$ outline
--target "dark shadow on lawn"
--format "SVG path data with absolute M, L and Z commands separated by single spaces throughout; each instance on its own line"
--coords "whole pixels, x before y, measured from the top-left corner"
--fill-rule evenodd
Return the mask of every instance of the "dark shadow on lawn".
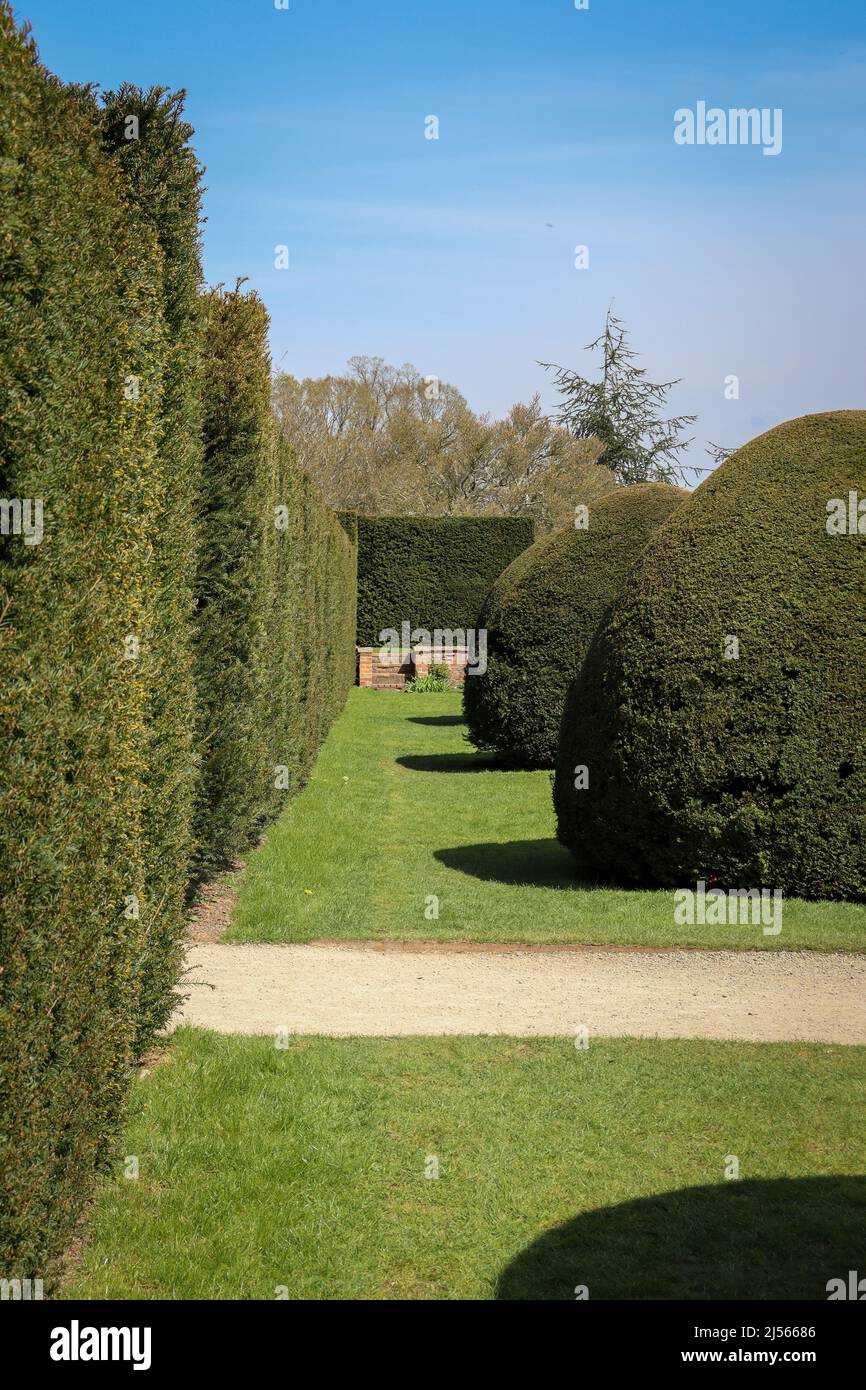
M 726 1181 L 713 1185 L 675 1191 L 587 1213 L 541 1236 L 507 1265 L 497 1281 L 496 1297 L 501 1300 L 575 1300 L 577 1286 L 587 1287 L 589 1299 L 828 1299 L 828 1280 L 847 1280 L 851 1269 L 865 1273 L 863 1252 L 866 1247 L 866 1179 L 857 1175 L 790 1179 Z
M 554 838 L 549 839 L 519 840 L 502 843 L 483 843 L 436 850 L 433 857 L 448 867 L 486 881 L 515 885 L 525 885 L 574 889 L 581 885 L 576 878 L 572 856 Z
M 396 758 L 398 764 L 410 770 L 425 772 L 504 772 L 509 770 L 504 764 L 496 760 L 493 754 L 471 752 L 418 755 L 407 755 Z
M 410 716 L 407 721 L 417 724 L 431 726 L 448 727 L 452 727 L 463 724 L 464 720 L 462 715 L 444 715 L 440 716 Z

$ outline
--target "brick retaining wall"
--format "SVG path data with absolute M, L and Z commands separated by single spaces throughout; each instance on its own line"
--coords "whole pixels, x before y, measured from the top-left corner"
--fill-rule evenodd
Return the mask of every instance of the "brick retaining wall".
M 440 663 L 448 666 L 452 687 L 457 687 L 463 684 L 466 672 L 467 652 L 465 648 L 453 648 L 434 653 L 429 649 L 422 649 L 416 652 L 405 652 L 399 655 L 383 655 L 380 647 L 358 647 L 358 685 L 366 688 L 400 690 L 415 676 L 428 674 L 431 664 Z

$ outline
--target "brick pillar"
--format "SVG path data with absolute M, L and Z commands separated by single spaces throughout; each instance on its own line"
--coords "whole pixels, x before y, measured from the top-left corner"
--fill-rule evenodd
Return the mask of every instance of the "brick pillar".
M 373 661 L 374 649 L 370 647 L 358 648 L 358 686 L 369 688 L 373 686 Z

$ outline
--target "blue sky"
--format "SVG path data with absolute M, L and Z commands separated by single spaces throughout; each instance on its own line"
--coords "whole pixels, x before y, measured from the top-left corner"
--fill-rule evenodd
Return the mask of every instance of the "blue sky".
M 549 405 L 556 399 L 536 359 L 587 366 L 581 347 L 598 333 L 611 298 L 652 376 L 682 378 L 671 407 L 699 415 L 690 461 L 703 466 L 706 439 L 736 445 L 783 419 L 816 410 L 865 406 L 866 322 L 866 7 L 861 0 L 593 0 L 580 12 L 571 0 L 293 0 L 281 11 L 272 0 L 20 1 L 15 14 L 31 21 L 44 63 L 66 80 L 185 87 L 206 183 L 205 272 L 211 282 L 247 275 L 271 311 L 273 360 L 299 376 L 339 371 L 355 352 L 408 362 L 459 387 L 475 409 L 499 414 L 539 390 Z M 720 107 L 782 108 L 783 145 L 775 158 L 753 145 L 681 146 L 673 142 L 674 111 L 701 101 Z M 289 246 L 290 270 L 274 269 L 274 247 Z M 574 269 L 575 246 L 589 247 L 589 270 Z M 725 377 L 739 377 L 739 400 L 725 400 Z M 429 115 L 439 118 L 439 140 L 423 138 Z

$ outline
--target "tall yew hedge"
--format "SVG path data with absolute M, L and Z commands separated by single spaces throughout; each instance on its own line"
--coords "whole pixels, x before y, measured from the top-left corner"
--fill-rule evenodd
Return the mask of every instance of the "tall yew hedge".
M 189 143 L 193 128 L 182 119 L 184 94 L 155 88 L 145 92 L 127 84 L 104 97 L 102 116 L 104 145 L 123 170 L 125 190 L 138 215 L 152 227 L 162 253 L 159 301 L 166 329 L 157 442 L 160 466 L 152 478 L 149 579 L 153 592 L 152 620 L 143 641 L 141 659 L 148 695 L 147 722 L 148 742 L 143 790 L 144 860 L 144 933 L 139 982 L 139 1045 L 144 1046 L 170 1014 L 181 960 L 197 760 L 193 629 L 198 528 L 197 510 L 202 476 L 201 363 L 200 167 Z
M 269 420 L 265 312 L 253 295 L 201 294 L 199 178 L 179 95 L 124 87 L 98 103 L 89 89 L 65 87 L 46 72 L 5 0 L 0 0 L 0 826 L 0 1276 L 52 1280 L 98 1172 L 115 1154 L 120 1109 L 137 1059 L 174 1004 L 191 875 L 244 845 L 302 781 L 354 674 L 356 547 L 343 525 L 315 497 Z
M 201 722 L 202 770 L 196 827 L 202 873 L 226 863 L 250 846 L 257 833 L 305 779 L 329 724 L 342 706 L 354 675 L 356 549 L 338 518 L 321 503 L 276 430 L 270 408 L 270 361 L 267 347 L 268 317 L 258 296 L 216 287 L 205 296 L 204 434 L 205 452 L 199 587 L 198 675 Z
M 358 645 L 378 646 L 382 630 L 401 629 L 402 622 L 427 630 L 476 628 L 480 608 L 499 574 L 534 541 L 534 525 L 531 518 L 491 517 L 372 517 L 360 515 L 356 518 L 358 537 Z
M 36 545 L 13 533 L 0 537 L 0 764 L 0 856 L 3 878 L 0 912 L 0 1268 L 5 1276 L 48 1276 L 51 1258 L 62 1248 L 88 1191 L 88 1178 L 109 1153 L 135 1047 L 141 953 L 147 926 L 147 846 L 143 826 L 151 696 L 146 651 L 157 608 L 149 552 L 159 520 L 161 396 L 167 341 L 161 301 L 163 255 L 152 225 L 129 204 L 119 172 L 103 153 L 92 100 L 49 79 L 5 4 L 0 7 L 0 464 L 0 496 L 42 502 L 44 535 Z M 133 376 L 140 382 L 136 399 L 123 390 Z

